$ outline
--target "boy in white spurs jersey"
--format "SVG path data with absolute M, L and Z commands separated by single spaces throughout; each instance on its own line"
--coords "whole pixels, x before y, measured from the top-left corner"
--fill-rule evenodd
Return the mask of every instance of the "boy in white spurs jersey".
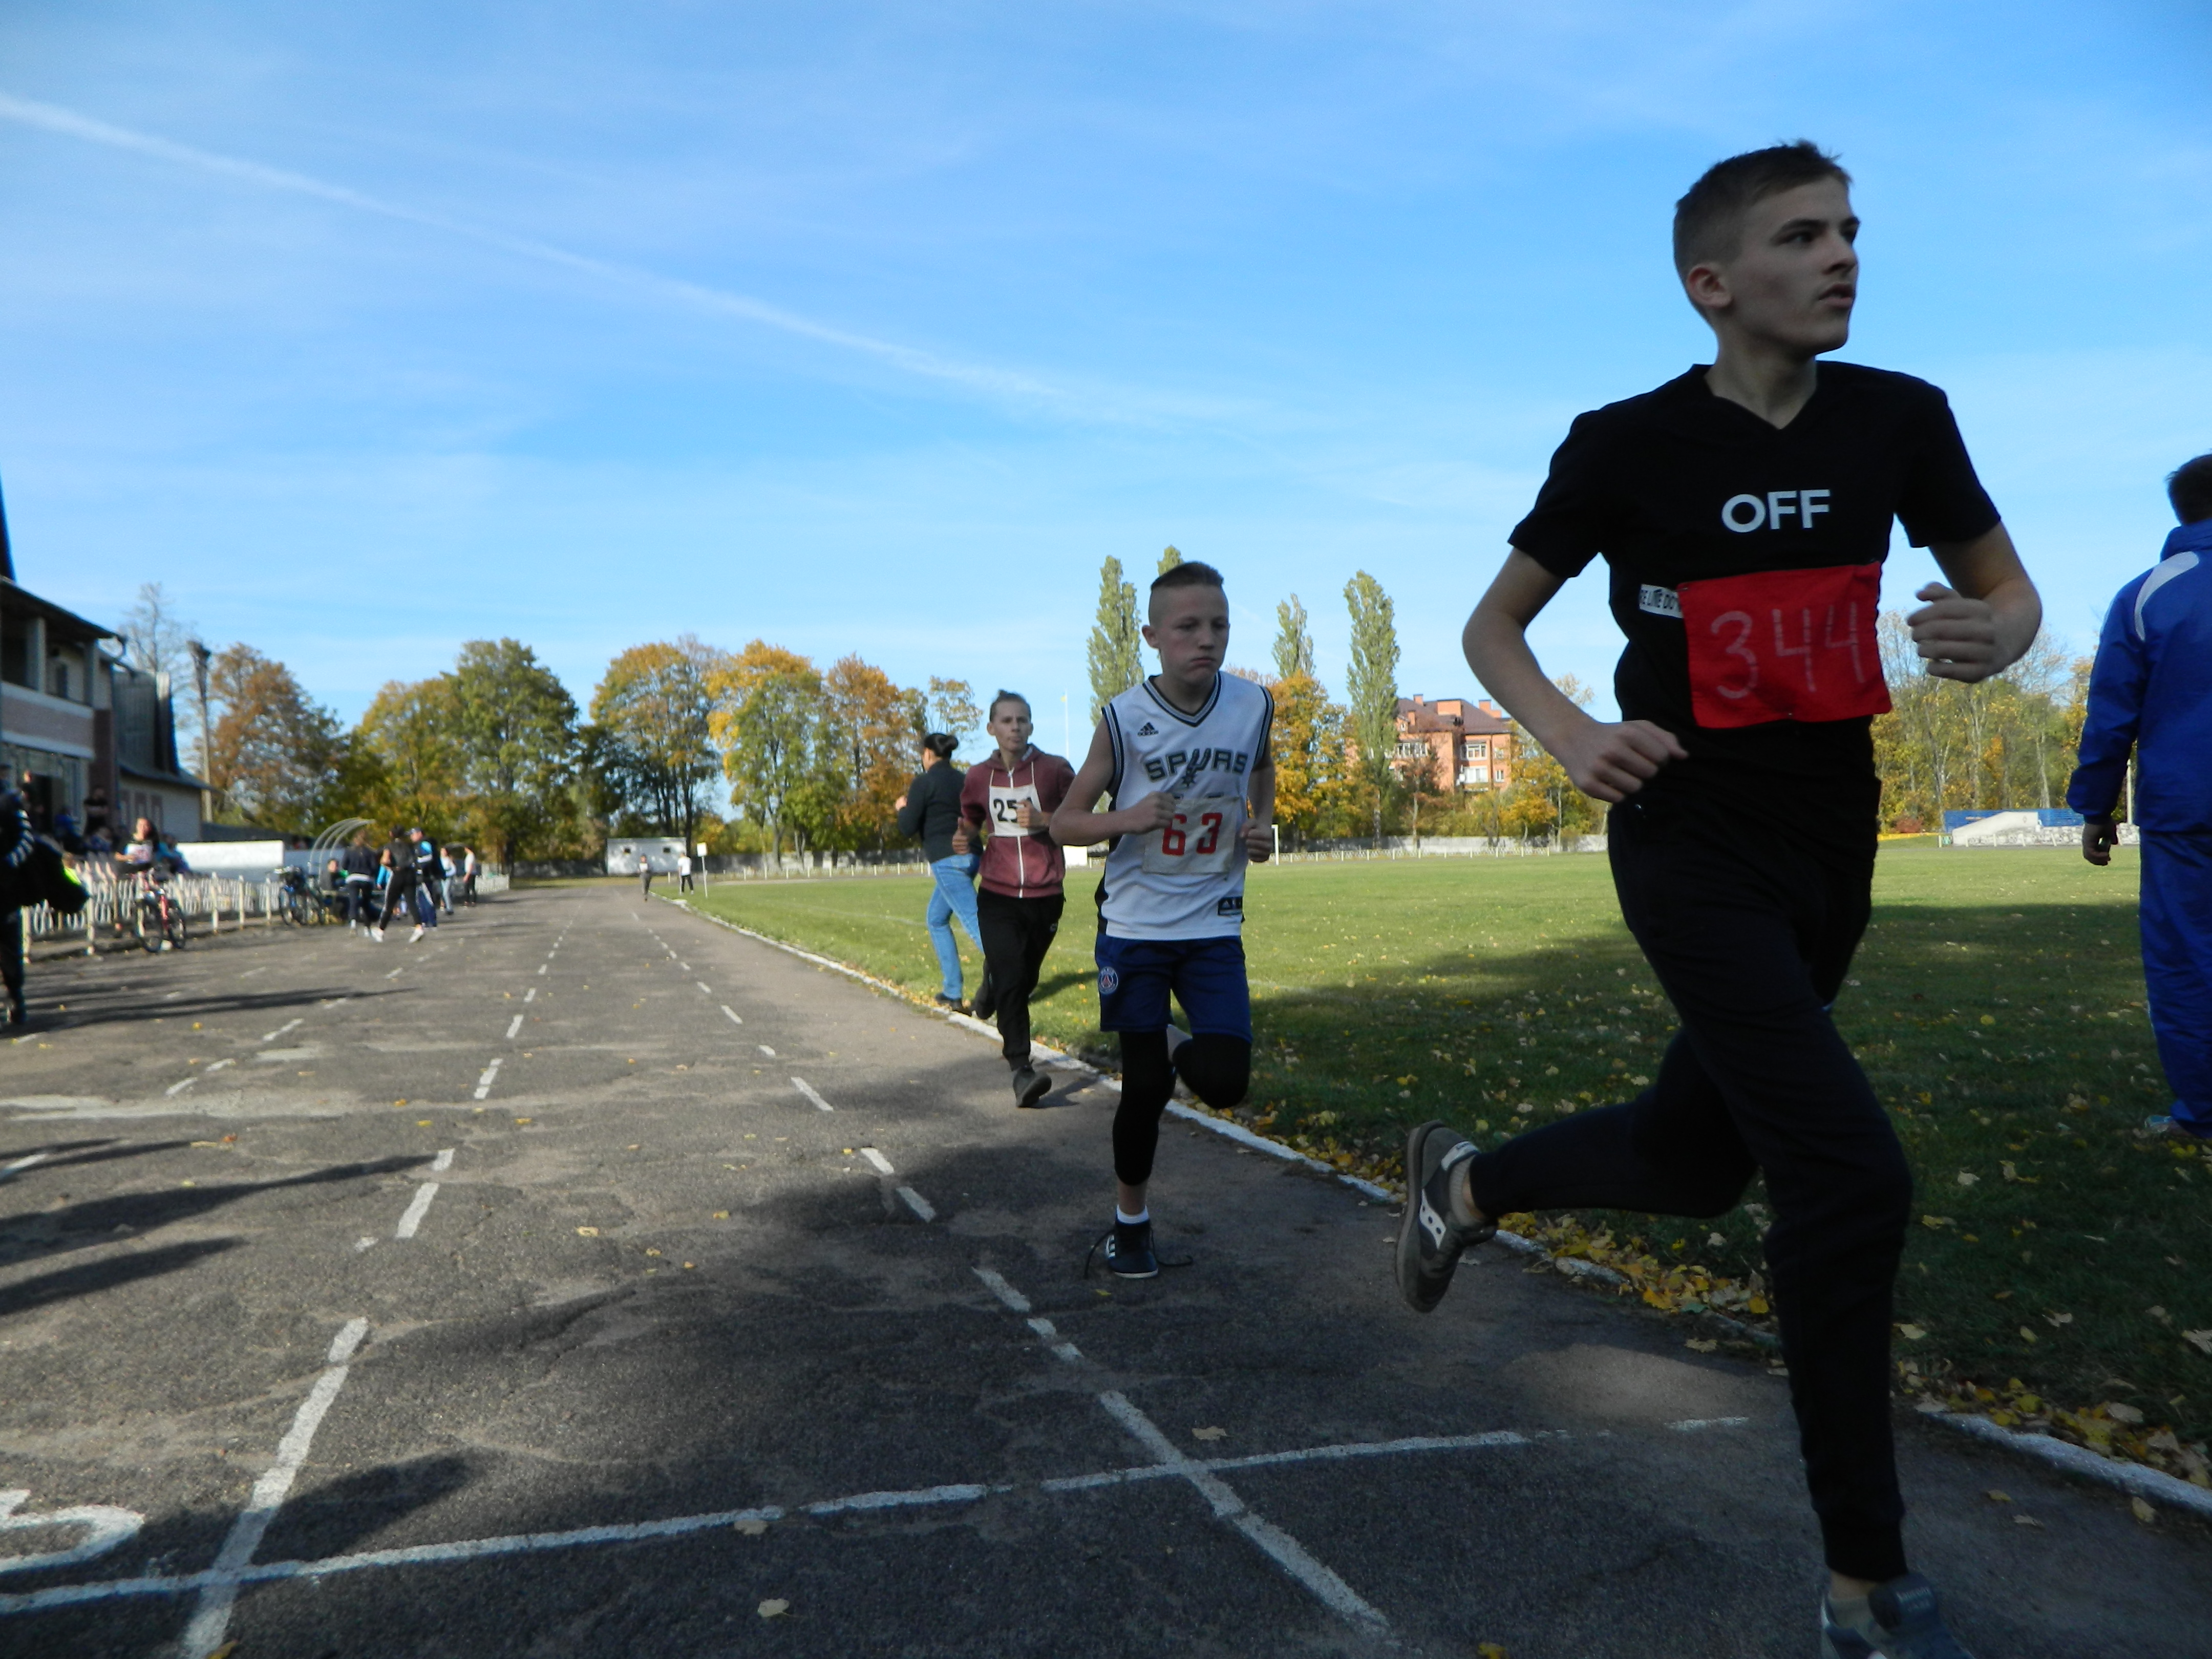
M 1231 625 L 1221 575 L 1210 566 L 1192 561 L 1170 568 L 1152 585 L 1144 640 L 1159 653 L 1161 672 L 1107 704 L 1087 757 L 1050 823 L 1053 838 L 1064 847 L 1117 838 L 1104 863 L 1097 954 L 1103 1029 L 1119 1034 L 1124 1084 L 1113 1130 L 1117 1203 L 1115 1225 L 1104 1245 L 1108 1269 L 1123 1278 L 1150 1278 L 1158 1272 L 1146 1198 L 1163 1115 L 1178 1075 L 1209 1106 L 1224 1110 L 1242 1102 L 1249 1085 L 1252 1031 L 1241 933 L 1244 865 L 1270 856 L 1275 777 L 1269 744 L 1273 698 L 1258 684 L 1221 672 Z M 1188 1017 L 1188 1038 L 1169 1024 L 1170 991 Z M 1110 792 L 1115 809 L 1094 814 L 1094 805 Z

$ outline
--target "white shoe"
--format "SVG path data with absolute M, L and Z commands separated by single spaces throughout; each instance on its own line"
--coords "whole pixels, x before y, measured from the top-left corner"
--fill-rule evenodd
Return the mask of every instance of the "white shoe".
M 372 927 L 368 930 L 369 937 L 375 942 L 379 944 L 385 942 L 385 932 L 380 927 Z
M 418 924 L 414 927 L 409 941 L 410 945 L 420 940 L 423 937 L 425 931 L 424 927 Z

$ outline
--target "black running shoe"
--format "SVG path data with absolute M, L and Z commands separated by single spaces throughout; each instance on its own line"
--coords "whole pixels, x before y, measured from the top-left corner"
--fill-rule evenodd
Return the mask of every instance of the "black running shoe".
M 1012 1081 L 1017 1105 L 1021 1108 L 1034 1108 L 1053 1086 L 1051 1079 L 1036 1072 L 1031 1067 L 1025 1066 L 1014 1072 Z
M 1950 1632 L 1941 1617 L 1936 1592 L 1925 1578 L 1917 1574 L 1907 1574 L 1882 1583 L 1869 1595 L 1866 1616 L 1848 1625 L 1838 1622 L 1825 1594 L 1821 1601 L 1822 1659 L 1972 1659 L 1971 1654 Z
M 1416 1311 L 1430 1312 L 1443 1300 L 1464 1249 L 1494 1236 L 1494 1222 L 1473 1229 L 1458 1226 L 1451 1220 L 1450 1183 L 1460 1178 L 1461 1168 L 1478 1149 L 1441 1121 L 1432 1121 L 1415 1127 L 1408 1136 L 1406 1164 L 1406 1199 L 1395 1256 L 1396 1278 L 1403 1297 Z
M 1106 1268 L 1115 1276 L 1126 1279 L 1148 1279 L 1157 1276 L 1160 1267 L 1152 1247 L 1152 1229 L 1149 1220 L 1134 1224 L 1123 1224 L 1117 1220 L 1103 1243 L 1103 1257 Z
M 949 996 L 940 992 L 934 994 L 934 1000 L 937 1006 L 948 1012 L 965 1014 L 969 1012 L 969 1005 L 956 997 Z

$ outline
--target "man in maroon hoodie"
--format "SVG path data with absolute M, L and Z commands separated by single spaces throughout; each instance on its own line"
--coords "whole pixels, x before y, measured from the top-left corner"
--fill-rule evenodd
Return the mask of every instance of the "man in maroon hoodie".
M 961 796 L 962 823 L 954 837 L 955 850 L 964 853 L 973 842 L 972 824 L 988 835 L 981 860 L 977 915 L 986 961 L 985 986 L 975 1012 L 988 1018 L 994 1004 L 1018 1106 L 1034 1107 L 1052 1085 L 1032 1067 L 1029 1001 L 1062 914 L 1065 853 L 1048 834 L 1048 821 L 1071 787 L 1074 772 L 1066 758 L 1040 751 L 1029 743 L 1033 724 L 1030 705 L 1021 695 L 1002 690 L 992 702 L 988 727 L 998 750 L 967 773 Z

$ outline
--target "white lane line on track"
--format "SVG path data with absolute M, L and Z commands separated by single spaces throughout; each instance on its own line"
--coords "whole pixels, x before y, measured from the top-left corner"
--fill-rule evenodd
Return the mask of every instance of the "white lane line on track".
M 973 1269 L 975 1274 L 1002 1303 L 1016 1313 L 1025 1316 L 1030 1313 L 1031 1305 L 1024 1296 L 994 1269 L 979 1267 Z
M 864 1146 L 860 1149 L 861 1156 L 879 1173 L 887 1176 L 895 1174 L 894 1167 L 877 1148 Z
M 775 1058 L 775 1050 L 765 1044 L 756 1045 L 764 1057 Z
M 439 1190 L 440 1183 L 430 1181 L 421 1185 L 397 1224 L 394 1235 L 395 1239 L 408 1239 L 415 1237 Z
M 276 1030 L 264 1035 L 257 1041 L 262 1043 L 267 1043 L 287 1034 L 305 1022 L 302 1018 L 295 1018 Z
M 1735 1427 L 1747 1425 L 1751 1419 L 1747 1417 L 1734 1416 L 1710 1419 L 1691 1419 L 1668 1423 L 1666 1426 L 1670 1430 L 1680 1432 L 1694 1432 L 1715 1427 Z
M 534 1001 L 538 988 L 530 988 L 527 991 L 524 999 L 526 1004 Z
M 0 1615 L 138 1597 L 174 1595 L 207 1589 L 221 1579 L 231 1586 L 316 1578 L 339 1573 L 486 1559 L 574 1548 L 640 1543 L 725 1529 L 750 1521 L 775 1522 L 794 1514 L 822 1516 L 970 1503 L 991 1494 L 1031 1489 L 1014 1483 L 972 1483 L 901 1492 L 874 1491 L 787 1509 L 774 1505 L 549 1532 L 494 1536 L 242 1566 L 230 1573 L 203 1572 L 102 1580 L 0 1595 Z M 1244 1457 L 1143 1464 L 1038 1481 L 1032 1489 L 1053 1496 L 1134 1484 L 1258 1468 L 1425 1452 L 1520 1447 L 1571 1437 L 1556 1431 L 1522 1434 L 1509 1431 L 1470 1436 L 1421 1437 L 1389 1442 L 1340 1444 Z
M 387 973 L 385 976 L 387 980 L 398 977 L 406 969 L 404 963 Z
M 710 988 L 702 982 L 695 981 L 697 987 L 702 993 L 710 996 L 714 994 Z
M 740 1025 L 744 1023 L 741 1017 L 726 1005 L 721 1005 L 721 1011 L 732 1023 Z
M 356 1317 L 342 1328 L 331 1345 L 325 1370 L 298 1410 L 270 1466 L 256 1481 L 246 1505 L 223 1543 L 210 1573 L 202 1575 L 199 1598 L 179 1647 L 187 1659 L 203 1659 L 222 1644 L 245 1571 L 289 1491 L 318 1428 L 348 1377 L 350 1359 L 368 1332 L 367 1320 Z
M 901 1186 L 896 1188 L 897 1194 L 921 1221 L 927 1223 L 935 1220 L 936 1212 L 933 1206 L 911 1187 Z
M 525 1016 L 519 1012 L 514 1016 L 506 1035 L 508 1040 L 513 1040 L 519 1033 L 525 1021 Z
M 234 1058 L 226 1058 L 213 1062 L 206 1067 L 203 1075 L 222 1070 L 235 1064 Z
M 538 975 L 544 975 L 547 974 L 550 963 L 542 965 L 537 971 Z
M 356 1249 L 357 1253 L 363 1252 L 374 1247 L 379 1241 L 375 1237 L 364 1236 L 356 1240 Z
M 173 1097 L 198 1082 L 198 1074 L 193 1074 L 167 1088 L 164 1092 L 166 1096 Z
M 51 1152 L 40 1151 L 15 1160 L 0 1168 L 0 1181 L 5 1181 L 22 1170 L 43 1162 L 51 1156 Z
M 434 1172 L 443 1172 L 451 1170 L 454 1155 L 454 1149 L 447 1148 L 439 1152 L 431 1162 L 430 1169 Z
M 480 1100 L 487 1098 L 495 1081 L 501 1062 L 500 1058 L 495 1058 L 484 1070 L 474 1091 L 474 1098 Z
M 793 1076 L 790 1080 L 799 1093 L 820 1110 L 826 1113 L 834 1111 L 835 1108 L 804 1079 Z

